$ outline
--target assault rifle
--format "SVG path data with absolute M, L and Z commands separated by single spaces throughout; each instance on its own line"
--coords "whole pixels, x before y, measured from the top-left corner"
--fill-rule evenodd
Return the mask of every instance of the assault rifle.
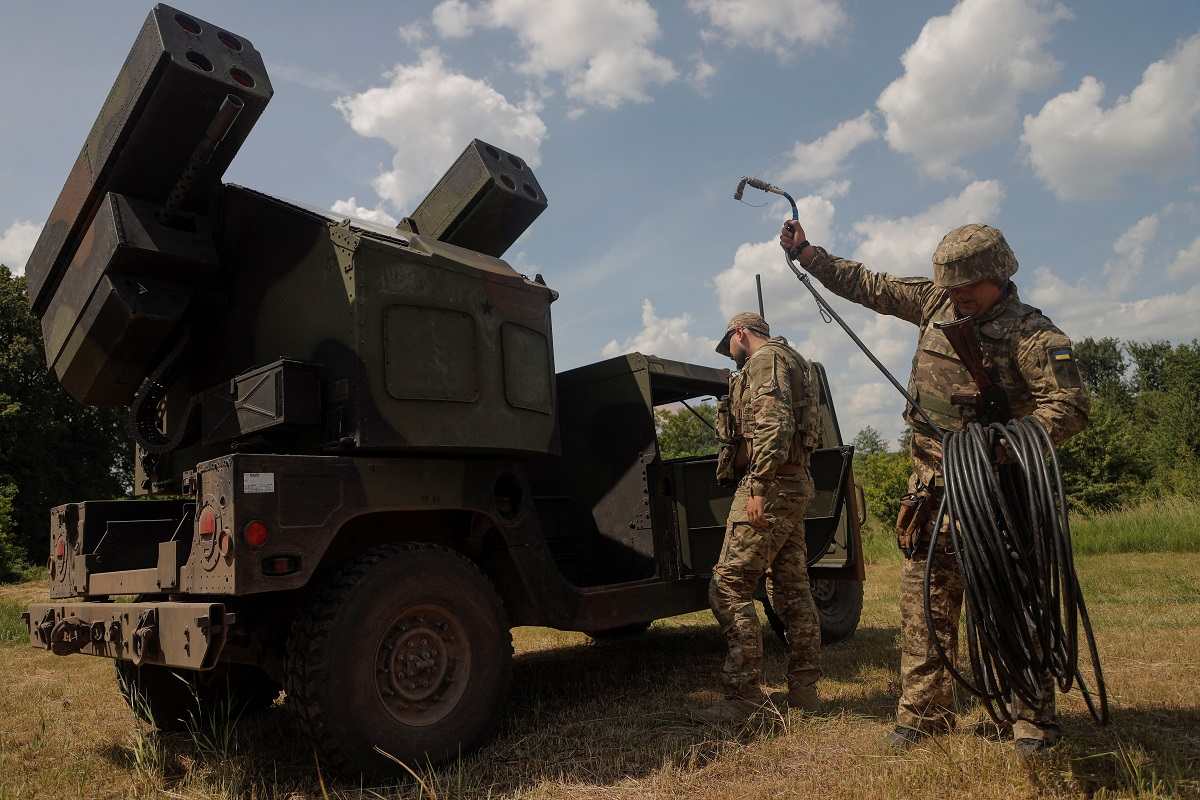
M 1006 393 L 993 379 L 984 363 L 976 328 L 976 319 L 972 316 L 948 322 L 935 323 L 935 327 L 945 335 L 977 387 L 975 391 L 959 390 L 951 395 L 951 404 L 972 408 L 978 421 L 985 426 L 991 423 L 1007 423 L 1012 417 Z

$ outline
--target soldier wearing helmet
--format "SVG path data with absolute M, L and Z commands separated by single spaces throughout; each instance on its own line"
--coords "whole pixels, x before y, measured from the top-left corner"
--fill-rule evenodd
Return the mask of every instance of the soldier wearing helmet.
M 819 676 L 820 624 L 808 579 L 804 520 L 808 503 L 815 492 L 809 462 L 818 438 L 818 411 L 810 365 L 781 337 L 771 337 L 769 325 L 759 314 L 744 312 L 733 316 L 716 351 L 734 360 L 740 370 L 731 375 L 728 395 L 719 403 L 717 429 L 721 445 L 717 469 L 718 480 L 738 482 L 729 515 L 722 550 L 710 583 L 710 604 L 729 646 L 722 674 L 725 699 L 696 713 L 699 718 L 715 722 L 734 722 L 745 718 L 766 701 L 761 688 L 762 634 L 753 596 L 765 574 L 770 602 L 788 631 L 787 692 L 776 693 L 771 699 L 802 711 L 815 711 L 818 705 L 816 682 Z
M 808 243 L 799 222 L 786 222 L 779 243 L 802 266 L 836 294 L 878 312 L 898 317 L 919 327 L 908 391 L 939 427 L 955 430 L 972 420 L 972 408 L 950 402 L 957 390 L 973 388 L 973 381 L 944 334 L 933 324 L 974 317 L 985 367 L 1005 392 L 1014 418 L 1034 416 L 1057 445 L 1087 426 L 1089 404 L 1073 355 L 1071 341 L 1040 310 L 1021 302 L 1012 280 L 1019 262 L 999 229 L 983 224 L 966 224 L 947 233 L 933 255 L 933 277 L 897 278 L 836 256 Z M 941 446 L 936 435 L 910 406 L 903 415 L 911 430 L 912 475 L 896 532 L 906 555 L 901 574 L 901 692 L 896 727 L 888 739 L 896 747 L 908 746 L 929 735 L 950 730 L 955 722 L 953 681 L 934 649 L 923 611 L 923 578 L 932 517 L 942 497 Z M 936 553 L 930 575 L 934 632 L 947 653 L 957 654 L 957 633 L 964 588 L 953 552 Z M 1047 701 L 1035 709 L 1013 700 L 1017 719 L 1012 731 L 1019 752 L 1028 754 L 1054 746 L 1060 735 L 1054 711 L 1054 682 L 1048 674 L 1041 680 Z

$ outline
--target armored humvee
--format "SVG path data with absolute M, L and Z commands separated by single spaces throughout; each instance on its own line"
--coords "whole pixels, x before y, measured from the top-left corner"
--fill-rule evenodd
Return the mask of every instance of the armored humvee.
M 733 489 L 714 482 L 714 457 L 664 459 L 656 438 L 655 408 L 725 392 L 727 372 L 635 353 L 555 374 L 549 310 L 557 295 L 539 275 L 530 279 L 499 258 L 548 204 L 527 162 L 485 142 L 474 140 L 414 212 L 395 229 L 297 205 L 220 179 L 273 92 L 262 58 L 248 39 L 162 4 L 150 12 L 80 153 L 28 263 L 29 301 L 41 320 L 48 366 L 79 403 L 129 407 L 129 432 L 136 445 L 135 498 L 69 503 L 51 510 L 50 601 L 29 607 L 30 642 L 60 655 L 80 653 L 114 658 L 120 686 L 136 711 L 163 728 L 178 724 L 188 704 L 234 693 L 251 708 L 269 705 L 283 688 L 326 761 L 350 773 L 387 768 L 375 747 L 403 760 L 449 758 L 483 741 L 501 714 L 510 677 L 512 626 L 541 625 L 605 636 L 637 632 L 656 619 L 703 609 Z M 812 459 L 819 492 L 808 519 L 809 552 L 827 639 L 845 638 L 857 625 L 863 575 L 850 447 L 843 447 L 824 371 L 817 366 L 824 420 L 823 447 Z

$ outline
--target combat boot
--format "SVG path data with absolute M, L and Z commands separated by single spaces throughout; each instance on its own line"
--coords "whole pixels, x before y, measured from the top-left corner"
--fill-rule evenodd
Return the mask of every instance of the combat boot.
M 821 705 L 819 695 L 814 685 L 799 687 L 793 687 L 786 691 L 778 690 L 770 693 L 769 698 L 777 707 L 782 708 L 786 707 L 807 714 L 813 714 L 819 712 Z
M 897 725 L 884 739 L 890 749 L 898 751 L 905 751 L 931 736 L 928 732 L 902 725 Z
M 712 724 L 740 724 L 765 707 L 768 701 L 765 695 L 760 691 L 752 690 L 727 694 L 715 702 L 705 706 L 691 709 L 690 716 L 695 720 Z
M 1014 741 L 1014 748 L 1019 757 L 1023 759 L 1028 759 L 1043 755 L 1057 746 L 1061 738 L 1061 734 L 1054 730 L 1039 738 L 1025 737 L 1017 737 Z

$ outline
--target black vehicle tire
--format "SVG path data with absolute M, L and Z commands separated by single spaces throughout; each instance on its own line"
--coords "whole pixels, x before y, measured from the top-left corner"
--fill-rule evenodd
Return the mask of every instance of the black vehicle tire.
M 491 583 L 474 563 L 448 548 L 425 544 L 376 546 L 338 569 L 317 589 L 292 626 L 288 642 L 286 680 L 289 707 L 293 707 L 323 763 L 346 776 L 397 774 L 403 769 L 376 748 L 409 765 L 441 762 L 473 749 L 493 734 L 508 695 L 512 669 L 512 640 L 503 604 Z
M 588 632 L 589 637 L 598 642 L 606 642 L 621 641 L 636 638 L 644 634 L 652 626 L 652 621 L 645 621 L 626 625 L 604 630 Z
M 231 718 L 238 719 L 260 713 L 273 705 L 282 687 L 259 668 L 249 665 L 223 663 L 208 671 L 185 670 L 152 664 L 135 665 L 128 661 L 118 660 L 114 662 L 119 692 L 136 716 L 161 731 L 180 731 L 207 710 L 224 707 Z
M 815 579 L 811 580 L 812 593 L 820 616 L 822 644 L 831 644 L 849 638 L 857 628 L 860 619 L 863 603 L 863 582 L 855 579 Z M 764 610 L 770 626 L 780 641 L 786 643 L 786 632 L 784 624 L 772 608 L 768 600 L 763 599 Z

